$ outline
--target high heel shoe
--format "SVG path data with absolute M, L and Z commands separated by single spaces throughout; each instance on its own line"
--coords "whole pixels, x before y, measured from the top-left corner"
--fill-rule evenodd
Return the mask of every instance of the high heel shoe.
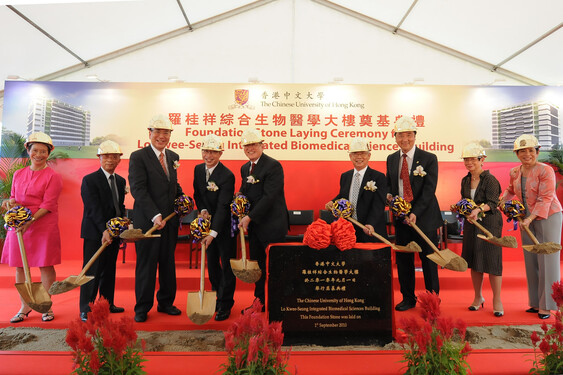
M 502 317 L 504 315 L 504 311 L 494 311 L 493 313 L 495 317 Z
M 478 311 L 480 307 L 483 308 L 484 308 L 484 304 L 485 300 L 483 299 L 482 298 L 480 305 L 470 305 L 468 308 L 468 310 L 473 311 Z
M 26 319 L 32 310 L 29 310 L 29 311 L 25 313 L 21 312 L 18 312 L 15 316 L 10 319 L 10 323 L 17 323 L 21 322 Z

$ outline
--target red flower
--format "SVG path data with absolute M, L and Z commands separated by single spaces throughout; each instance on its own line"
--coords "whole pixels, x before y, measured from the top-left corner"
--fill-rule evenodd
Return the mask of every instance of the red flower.
M 235 359 L 236 367 L 240 369 L 241 368 L 244 366 L 244 355 L 245 353 L 243 349 L 242 348 L 238 348 L 235 353 Z
M 332 238 L 334 242 L 338 249 L 342 251 L 350 249 L 354 247 L 356 243 L 356 237 L 355 230 L 353 224 L 343 218 L 339 218 L 339 219 L 331 224 L 332 234 Z
M 552 290 L 553 292 L 551 296 L 552 296 L 558 307 L 561 307 L 563 304 L 563 284 L 561 281 L 557 281 L 552 284 Z
M 544 321 L 541 326 L 541 328 L 544 332 L 545 334 L 548 330 L 548 328 L 546 323 Z
M 441 337 L 439 335 L 437 336 L 436 337 L 436 347 L 438 351 L 439 352 L 440 352 L 443 345 L 443 341 Z
M 255 361 L 256 360 L 259 348 L 258 345 L 258 336 L 254 336 L 250 338 L 248 348 L 248 352 L 247 363 L 250 364 L 250 363 Z
M 315 249 L 321 249 L 325 248 L 329 246 L 331 242 L 331 226 L 321 219 L 318 219 L 308 226 L 304 235 L 303 239 L 303 243 L 308 246 Z
M 231 354 L 233 349 L 234 349 L 234 342 L 233 333 L 230 331 L 226 331 L 225 333 L 224 331 L 225 341 L 225 349 L 228 354 Z
M 471 346 L 470 345 L 466 340 L 464 348 L 461 350 L 461 354 L 464 355 L 468 355 L 472 350 Z
M 421 307 L 421 317 L 425 320 L 429 320 L 427 321 L 434 322 L 440 315 L 440 299 L 438 295 L 433 292 L 426 291 L 418 295 L 418 300 Z
M 448 318 L 438 318 L 436 322 L 438 328 L 443 335 L 446 339 L 450 339 L 453 335 L 453 331 L 454 327 L 452 319 Z
M 537 332 L 534 331 L 531 336 L 531 339 L 532 343 L 534 346 L 535 347 L 537 343 L 540 339 L 540 338 L 537 333 Z
M 282 331 L 282 322 L 273 322 L 271 323 L 270 324 L 270 339 L 274 348 L 274 349 L 278 349 L 282 346 L 284 337 L 284 335 Z
M 466 330 L 466 324 L 463 320 L 459 319 L 458 319 L 456 323 L 456 328 L 458 329 L 459 333 L 459 334 L 462 339 L 465 338 Z
M 98 353 L 97 351 L 93 351 L 91 354 L 91 356 L 89 364 L 90 368 L 94 371 L 95 374 L 97 374 L 99 369 L 101 365 L 98 357 Z
M 547 354 L 549 350 L 549 346 L 548 342 L 544 339 L 540 342 L 539 348 L 545 356 Z

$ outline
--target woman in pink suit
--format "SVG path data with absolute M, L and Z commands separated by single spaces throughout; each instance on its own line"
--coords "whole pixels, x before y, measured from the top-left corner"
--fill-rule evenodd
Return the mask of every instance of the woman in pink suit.
M 58 200 L 62 187 L 62 178 L 46 165 L 50 153 L 54 148 L 50 137 L 43 133 L 37 132 L 30 135 L 25 145 L 31 161 L 31 166 L 19 170 L 14 173 L 10 199 L 2 202 L 2 208 L 6 210 L 16 205 L 23 205 L 32 211 L 33 218 L 17 230 L 22 231 L 29 267 L 40 267 L 42 285 L 47 291 L 56 278 L 54 266 L 61 263 L 61 253 L 60 236 L 58 224 Z M 8 231 L 3 249 L 1 262 L 16 268 L 16 283 L 24 283 L 25 279 L 22 261 L 16 231 Z M 18 313 L 11 319 L 12 324 L 23 321 L 31 312 L 31 308 L 21 299 L 21 307 Z M 52 310 L 42 315 L 42 321 L 50 321 L 54 319 Z
M 503 201 L 515 196 L 523 203 L 526 209 L 525 216 L 520 225 L 528 226 L 540 242 L 561 243 L 562 213 L 562 207 L 555 193 L 556 183 L 555 174 L 553 168 L 537 161 L 540 146 L 538 140 L 532 135 L 525 134 L 518 137 L 515 141 L 513 150 L 522 164 L 511 169 L 509 184 L 500 200 Z M 553 283 L 560 280 L 560 252 L 549 254 L 537 254 L 524 251 L 524 255 L 530 308 L 525 312 L 536 313 L 540 319 L 546 319 L 550 317 L 550 310 L 556 310 L 557 306 L 551 295 L 551 288 Z M 532 245 L 532 241 L 526 234 L 522 234 L 522 245 Z

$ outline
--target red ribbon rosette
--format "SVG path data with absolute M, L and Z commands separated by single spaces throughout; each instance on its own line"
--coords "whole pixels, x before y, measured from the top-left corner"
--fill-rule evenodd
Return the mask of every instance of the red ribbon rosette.
M 342 251 L 350 249 L 354 247 L 356 243 L 356 234 L 355 229 L 352 223 L 340 217 L 339 219 L 331 224 L 332 234 L 332 238 L 334 243 L 338 249 Z
M 331 235 L 332 231 L 331 226 L 325 221 L 321 219 L 318 219 L 308 226 L 304 235 L 303 239 L 303 243 L 308 246 L 317 250 L 325 248 L 329 246 L 331 242 Z

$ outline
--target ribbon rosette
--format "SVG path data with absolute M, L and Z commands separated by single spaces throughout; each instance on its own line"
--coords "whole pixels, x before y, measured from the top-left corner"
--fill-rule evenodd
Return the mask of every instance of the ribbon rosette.
M 517 228 L 518 218 L 523 218 L 525 215 L 525 207 L 519 200 L 515 199 L 513 200 L 504 201 L 504 202 L 500 204 L 500 208 L 503 213 L 507 216 L 507 222 L 514 221 L 514 230 L 518 229 Z
M 259 182 L 261 181 L 257 179 L 253 176 L 253 175 L 249 175 L 246 182 L 250 184 L 255 184 Z
M 110 219 L 106 224 L 106 228 L 111 237 L 114 238 L 118 237 L 119 235 L 129 227 L 130 221 L 128 218 L 118 217 L 117 217 Z
M 14 230 L 25 224 L 28 221 L 32 220 L 32 214 L 31 210 L 26 207 L 22 206 L 14 206 L 5 213 L 4 218 L 5 223 L 4 226 L 7 230 Z
M 350 249 L 354 247 L 356 243 L 356 232 L 354 227 L 352 223 L 344 218 L 340 217 L 339 219 L 331 224 L 332 235 L 332 239 L 337 248 L 342 251 Z
M 207 188 L 208 191 L 215 191 L 219 190 L 219 188 L 214 181 L 208 181 Z
M 174 169 L 178 169 L 180 167 L 180 163 L 177 159 L 175 162 L 174 160 L 173 167 Z
M 368 181 L 364 187 L 364 190 L 368 190 L 372 192 L 374 192 L 378 189 L 377 188 L 375 181 L 371 180 L 369 181 Z
M 390 208 L 391 210 L 397 217 L 402 219 L 408 215 L 412 207 L 410 203 L 399 196 L 395 196 L 391 201 L 390 204 Z
M 193 239 L 193 243 L 196 243 L 207 236 L 210 232 L 210 224 L 211 226 L 210 220 L 200 217 L 196 217 L 190 224 L 190 228 Z
M 303 239 L 303 243 L 308 246 L 317 250 L 325 248 L 329 246 L 331 242 L 331 226 L 322 219 L 318 219 L 308 226 L 304 235 Z
M 427 173 L 425 172 L 423 167 L 420 164 L 419 167 L 418 165 L 414 171 L 413 170 L 413 175 L 416 176 L 424 177 Z
M 194 208 L 194 202 L 192 198 L 185 194 L 183 194 L 178 197 L 175 200 L 174 210 L 176 214 L 180 217 L 182 217 L 192 212 Z

